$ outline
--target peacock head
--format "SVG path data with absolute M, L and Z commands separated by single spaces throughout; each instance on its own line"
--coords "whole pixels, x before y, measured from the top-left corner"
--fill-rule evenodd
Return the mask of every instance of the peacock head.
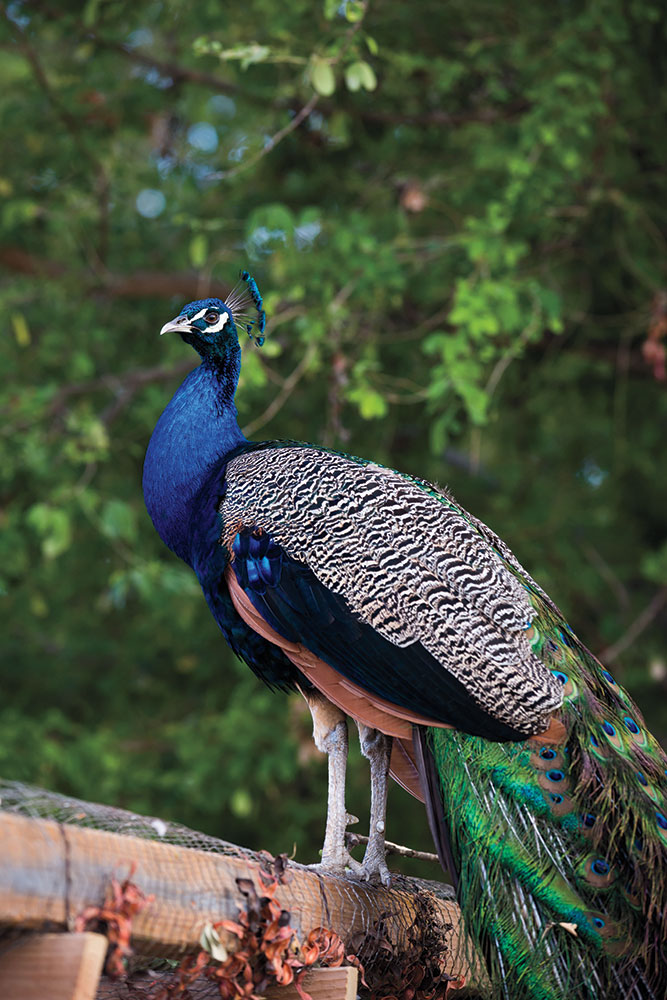
M 241 280 L 224 301 L 218 298 L 210 298 L 194 301 L 184 306 L 179 315 L 162 327 L 160 334 L 177 331 L 185 341 L 193 346 L 204 359 L 225 355 L 230 347 L 237 349 L 239 328 L 244 330 L 260 347 L 263 343 L 266 319 L 261 296 L 254 278 L 245 270 L 240 273 Z M 248 307 L 252 307 L 253 313 L 247 314 Z
M 237 342 L 237 330 L 231 310 L 221 299 L 210 298 L 192 302 L 183 307 L 180 314 L 162 327 L 160 334 L 177 331 L 185 341 L 193 346 L 202 357 L 207 357 L 217 352 L 229 342 Z

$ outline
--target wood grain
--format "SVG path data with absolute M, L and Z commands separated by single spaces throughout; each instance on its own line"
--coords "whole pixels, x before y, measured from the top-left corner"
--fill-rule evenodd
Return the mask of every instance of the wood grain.
M 137 954 L 175 958 L 199 948 L 199 938 L 205 923 L 236 918 L 244 903 L 235 880 L 251 879 L 259 890 L 258 862 L 238 849 L 237 856 L 202 851 L 141 838 L 0 812 L 0 925 L 39 930 L 55 927 L 72 930 L 77 915 L 87 906 L 103 904 L 112 875 L 122 881 L 136 864 L 132 881 L 146 894 L 156 897 L 133 919 L 132 944 Z M 390 889 L 290 863 L 285 884 L 279 887 L 275 898 L 291 914 L 291 925 L 301 940 L 316 926 L 333 928 L 345 941 L 366 934 L 371 942 L 378 926 L 398 957 L 410 938 L 432 940 L 434 930 L 443 936 L 443 970 L 456 977 L 469 971 L 463 956 L 459 906 L 399 877 Z
M 107 940 L 103 935 L 92 933 L 46 933 L 30 935 L 16 940 L 0 955 L 0 996 L 5 1000 L 94 1000 L 107 949 Z
M 313 1000 L 355 1000 L 357 994 L 358 974 L 357 969 L 353 967 L 315 969 L 306 973 L 301 984 L 304 991 L 310 995 Z M 264 997 L 268 1000 L 301 1000 L 299 994 L 294 985 L 284 986 L 273 985 L 265 990 Z

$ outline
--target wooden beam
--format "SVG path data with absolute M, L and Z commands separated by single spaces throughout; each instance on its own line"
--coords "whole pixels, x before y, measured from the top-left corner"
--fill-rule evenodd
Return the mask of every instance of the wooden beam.
M 31 934 L 16 940 L 0 955 L 0 997 L 10 1000 L 94 1000 L 107 950 L 107 939 L 103 935 L 92 933 L 67 934 L 61 933 Z
M 132 946 L 139 955 L 173 957 L 198 950 L 200 936 L 205 923 L 235 918 L 244 902 L 235 880 L 251 878 L 261 895 L 258 879 L 259 864 L 249 852 L 230 847 L 230 855 L 186 848 L 153 840 L 0 812 L 0 924 L 40 930 L 47 924 L 71 930 L 77 915 L 87 906 L 102 905 L 113 874 L 121 882 L 136 865 L 132 881 L 153 900 L 132 921 Z M 397 876 L 391 890 L 346 877 L 318 872 L 290 863 L 285 884 L 278 888 L 276 899 L 291 915 L 291 924 L 302 941 L 313 928 L 324 926 L 337 932 L 364 961 L 364 940 L 368 956 L 376 946 L 378 933 L 400 959 L 401 952 L 421 947 L 432 952 L 434 937 L 441 942 L 441 966 L 450 976 L 470 978 L 469 964 L 465 958 L 458 905 Z

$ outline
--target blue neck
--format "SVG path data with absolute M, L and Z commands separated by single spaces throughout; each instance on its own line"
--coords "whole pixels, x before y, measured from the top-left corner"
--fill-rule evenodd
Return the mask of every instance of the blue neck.
M 240 358 L 234 354 L 224 372 L 206 360 L 187 376 L 160 417 L 149 443 L 144 464 L 143 487 L 146 506 L 155 527 L 165 544 L 184 560 L 189 561 L 191 517 L 193 502 L 214 467 L 231 451 L 246 441 L 238 425 L 237 412 L 233 399 L 240 367 Z

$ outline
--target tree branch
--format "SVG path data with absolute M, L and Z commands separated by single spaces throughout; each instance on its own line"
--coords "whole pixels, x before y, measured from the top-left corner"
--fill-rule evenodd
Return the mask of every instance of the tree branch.
M 159 366 L 129 370 L 119 375 L 106 374 L 97 378 L 71 383 L 61 386 L 56 396 L 51 402 L 51 411 L 55 413 L 59 405 L 71 396 L 85 394 L 103 388 L 114 390 L 121 389 L 137 388 L 153 382 L 169 380 L 185 373 L 193 367 L 193 357 L 169 367 Z
M 610 664 L 615 661 L 622 653 L 626 651 L 651 622 L 655 619 L 667 602 L 667 586 L 663 586 L 656 592 L 651 600 L 619 639 L 600 653 L 598 658 L 604 663 Z
M 88 35 L 99 46 L 116 52 L 133 63 L 157 70 L 162 76 L 171 78 L 175 83 L 186 82 L 205 87 L 210 90 L 226 94 L 237 94 L 241 92 L 246 99 L 257 101 L 263 104 L 267 103 L 263 98 L 247 93 L 238 84 L 224 80 L 215 74 L 194 69 L 173 62 L 159 59 L 139 49 L 128 46 L 122 43 L 109 40 L 94 32 Z
M 613 592 L 620 608 L 624 610 L 628 609 L 630 601 L 628 592 L 625 586 L 596 548 L 586 540 L 581 543 L 582 551 L 590 563 Z
M 25 34 L 10 16 L 4 3 L 0 3 L 0 12 L 6 21 L 19 49 L 30 66 L 37 83 L 51 104 L 66 128 L 72 136 L 79 150 L 86 158 L 90 159 L 88 152 L 80 147 L 79 133 L 79 124 L 69 111 L 61 102 L 58 96 L 51 86 L 44 70 L 34 49 L 30 44 Z
M 498 121 L 510 120 L 532 108 L 530 102 L 522 99 L 504 107 L 485 107 L 461 113 L 453 114 L 440 109 L 435 109 L 431 111 L 411 114 L 406 114 L 398 112 L 389 112 L 371 108 L 364 108 L 360 115 L 363 119 L 395 125 L 403 124 L 423 126 L 437 125 L 446 126 L 461 126 L 472 122 L 491 123 Z
M 100 274 L 76 275 L 79 291 L 85 294 L 106 294 L 113 298 L 160 298 L 167 299 L 177 295 L 185 299 L 209 296 L 224 298 L 229 291 L 229 286 L 194 272 L 165 272 L 136 271 L 130 274 L 119 274 L 105 271 Z M 66 276 L 71 277 L 71 269 L 61 262 L 37 256 L 18 247 L 0 247 L 0 265 L 15 273 L 58 280 Z
M 169 273 L 145 271 L 139 271 L 131 274 L 105 274 L 96 288 L 92 286 L 91 291 L 101 290 L 113 297 L 128 298 L 132 299 L 157 297 L 166 299 L 179 296 L 185 299 L 211 297 L 225 298 L 231 288 L 227 285 L 196 272 L 175 272 Z
M 102 413 L 100 419 L 107 425 L 113 421 L 131 400 L 138 390 L 146 384 L 174 379 L 184 375 L 192 369 L 195 359 L 191 356 L 170 367 L 160 366 L 130 370 L 120 375 L 105 374 L 96 378 L 65 384 L 60 387 L 41 413 L 31 418 L 3 425 L 1 433 L 4 437 L 22 431 L 45 419 L 54 422 L 63 416 L 67 403 L 70 398 L 103 390 L 111 391 L 115 397 Z
M 81 138 L 81 123 L 72 114 L 51 85 L 37 53 L 25 33 L 11 18 L 4 3 L 0 3 L 0 12 L 9 26 L 19 48 L 32 70 L 34 78 L 51 105 L 55 113 L 69 134 L 82 160 L 88 164 L 94 173 L 99 212 L 97 258 L 103 267 L 108 251 L 110 197 L 110 182 L 104 164 L 93 155 Z
M 99 46 L 118 53 L 130 61 L 157 70 L 161 75 L 173 79 L 176 84 L 183 82 L 201 86 L 219 93 L 241 96 L 252 103 L 282 109 L 289 106 L 292 101 L 284 97 L 271 99 L 244 89 L 237 83 L 224 79 L 213 73 L 194 69 L 176 62 L 159 59 L 142 50 L 109 40 L 94 32 L 88 35 Z M 525 99 L 500 107 L 484 107 L 456 114 L 437 108 L 430 111 L 411 114 L 383 111 L 366 106 L 350 106 L 343 109 L 346 113 L 364 120 L 392 125 L 404 124 L 426 126 L 434 125 L 458 127 L 473 122 L 490 123 L 509 120 L 524 113 L 533 106 Z M 331 102 L 324 101 L 319 106 L 326 115 L 336 109 Z
M 216 172 L 213 176 L 219 180 L 229 179 L 253 166 L 260 160 L 267 155 L 288 135 L 297 129 L 312 112 L 318 103 L 319 95 L 315 93 L 286 126 L 276 132 L 258 152 L 235 167 L 228 170 Z
M 286 379 L 281 389 L 263 413 L 253 421 L 246 425 L 242 430 L 245 436 L 249 436 L 255 433 L 273 418 L 282 408 L 300 380 L 305 373 L 316 351 L 315 346 L 311 344 L 298 364 L 292 372 Z
M 395 844 L 385 840 L 385 845 L 386 853 L 441 864 L 437 854 L 430 852 L 421 851 Z M 349 831 L 345 833 L 346 845 L 350 849 L 362 844 L 367 844 L 370 839 L 366 836 Z

